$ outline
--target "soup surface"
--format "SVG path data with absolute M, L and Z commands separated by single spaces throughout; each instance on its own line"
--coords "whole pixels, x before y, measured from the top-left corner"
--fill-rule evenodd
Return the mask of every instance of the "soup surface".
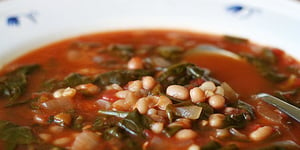
M 294 120 L 279 110 L 255 97 L 259 93 L 268 93 L 284 100 L 300 108 L 300 65 L 296 60 L 287 55 L 280 49 L 256 45 L 245 39 L 228 36 L 215 36 L 182 31 L 164 30 L 133 30 L 94 34 L 74 38 L 49 45 L 31 52 L 5 65 L 1 71 L 0 84 L 0 143 L 1 149 L 58 149 L 91 150 L 98 149 L 113 150 L 142 149 L 146 150 L 165 149 L 211 150 L 218 149 L 300 149 L 300 123 Z M 214 53 L 219 49 L 225 49 L 232 53 Z

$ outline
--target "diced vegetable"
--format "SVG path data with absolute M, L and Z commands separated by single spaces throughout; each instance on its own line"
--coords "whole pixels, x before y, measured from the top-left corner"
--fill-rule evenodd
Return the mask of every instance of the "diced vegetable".
M 237 101 L 239 96 L 238 93 L 233 90 L 230 86 L 230 85 L 225 82 L 224 81 L 221 85 L 221 86 L 224 90 L 224 95 L 227 99 L 228 101 L 232 103 Z
M 83 131 L 83 132 L 77 135 L 71 149 L 74 150 L 92 150 L 96 149 L 99 144 L 100 139 L 98 135 L 92 132 L 88 131 Z
M 73 105 L 72 101 L 69 99 L 64 98 L 60 99 L 57 99 L 51 100 L 44 102 L 43 101 L 40 105 L 40 107 L 46 110 L 53 111 L 64 111 L 68 110 L 73 109 L 74 106 Z
M 175 114 L 178 116 L 190 119 L 198 119 L 200 117 L 202 110 L 202 108 L 198 106 L 194 105 L 190 105 L 192 106 L 188 106 L 176 107 L 175 110 Z
M 277 112 L 273 110 L 275 109 L 270 105 L 263 102 L 259 102 L 256 108 L 257 108 L 257 110 L 258 114 L 262 116 L 264 118 L 274 123 L 281 124 L 282 122 L 283 117 Z

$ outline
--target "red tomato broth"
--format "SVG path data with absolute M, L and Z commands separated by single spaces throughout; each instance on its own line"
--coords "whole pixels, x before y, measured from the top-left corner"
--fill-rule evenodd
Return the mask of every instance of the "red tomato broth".
M 23 100 L 30 98 L 35 93 L 39 91 L 42 84 L 45 80 L 53 78 L 62 80 L 66 76 L 71 73 L 76 72 L 85 75 L 93 75 L 106 72 L 113 69 L 103 67 L 93 60 L 95 55 L 108 59 L 112 59 L 118 63 L 127 63 L 101 53 L 102 50 L 110 44 L 132 44 L 134 48 L 139 49 L 145 45 L 157 46 L 162 45 L 174 45 L 182 47 L 186 49 L 192 48 L 200 44 L 211 44 L 237 53 L 244 52 L 251 53 L 258 56 L 258 52 L 252 50 L 252 46 L 261 47 L 250 43 L 243 43 L 241 44 L 228 42 L 221 37 L 182 31 L 154 30 L 138 30 L 136 31 L 122 31 L 88 35 L 70 39 L 56 43 L 50 45 L 31 52 L 17 59 L 3 67 L 2 74 L 25 64 L 40 64 L 42 69 L 29 77 L 29 83 L 26 90 L 26 93 L 18 99 Z M 240 99 L 256 107 L 257 103 L 251 96 L 261 92 L 271 93 L 275 90 L 279 89 L 280 84 L 275 84 L 262 77 L 254 66 L 245 61 L 240 61 L 224 56 L 212 54 L 193 55 L 185 56 L 183 60 L 197 65 L 210 70 L 213 77 L 223 82 L 227 82 L 240 96 Z M 271 142 L 285 140 L 292 140 L 300 145 L 299 137 L 300 131 L 299 123 L 289 118 L 286 119 L 289 125 L 276 124 L 267 120 L 260 115 L 256 115 L 256 119 L 248 123 L 245 129 L 238 130 L 245 134 L 251 133 L 256 126 L 265 126 L 263 125 L 278 126 L 281 130 L 280 135 L 272 139 L 260 142 L 243 142 L 227 140 L 221 140 L 214 137 L 215 130 L 209 127 L 201 129 L 196 133 L 200 134 L 193 140 L 182 141 L 178 140 L 174 137 L 169 138 L 161 133 L 150 136 L 145 139 L 150 143 L 148 149 L 164 148 L 171 149 L 180 149 L 187 148 L 192 144 L 203 145 L 213 139 L 219 142 L 223 145 L 234 143 L 242 149 L 259 147 L 267 145 Z M 93 121 L 97 118 L 99 107 L 94 103 L 98 100 L 102 98 L 111 102 L 115 102 L 114 92 L 104 92 L 94 96 L 86 98 L 86 97 L 77 93 L 73 101 L 76 114 L 81 115 L 85 118 L 85 125 L 91 125 Z M 26 105 L 22 105 L 9 108 L 4 108 L 6 101 L 1 99 L 0 104 L 0 120 L 7 120 L 22 125 L 30 126 L 37 123 L 33 120 L 34 112 Z M 280 58 L 278 66 L 279 70 L 286 73 L 286 65 L 300 65 L 293 59 L 282 62 L 284 59 Z M 71 136 L 74 141 L 74 135 L 78 134 L 81 130 L 73 130 L 67 127 L 65 130 L 54 137 L 64 137 Z M 101 140 L 98 148 L 118 148 L 122 142 L 117 144 L 107 141 Z M 73 45 L 77 42 L 84 42 L 97 43 L 100 45 L 90 48 L 79 48 Z M 49 124 L 39 127 L 32 127 L 36 134 L 43 133 L 48 133 L 48 128 Z M 162 139 L 166 144 L 160 145 L 156 147 L 152 140 L 157 138 Z M 78 54 L 69 54 L 74 49 L 79 49 Z M 71 149 L 72 141 L 64 146 Z M 148 54 L 141 54 L 142 58 L 148 57 Z M 282 56 L 286 55 L 277 52 L 276 54 Z M 216 112 L 223 112 L 222 108 Z M 52 112 L 44 115 L 53 115 Z

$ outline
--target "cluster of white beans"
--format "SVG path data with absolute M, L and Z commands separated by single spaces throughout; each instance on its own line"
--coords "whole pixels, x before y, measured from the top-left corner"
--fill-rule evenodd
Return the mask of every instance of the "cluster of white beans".
M 189 91 L 186 87 L 179 85 L 171 85 L 167 87 L 167 89 L 166 94 L 175 98 L 182 100 L 190 100 L 195 103 L 204 102 L 206 102 L 207 101 L 209 105 L 215 109 L 219 109 L 224 107 L 225 106 L 224 89 L 220 86 L 216 86 L 213 82 L 209 81 L 206 81 L 203 83 L 198 87 L 195 87 L 190 90 Z
M 172 104 L 172 101 L 167 96 L 157 95 L 147 95 L 153 89 L 157 83 L 153 77 L 149 76 L 145 76 L 140 80 L 130 81 L 124 88 L 116 84 L 113 84 L 106 87 L 106 90 L 114 89 L 118 91 L 114 95 L 119 99 L 112 103 L 101 99 L 97 101 L 97 104 L 102 106 L 101 108 L 108 110 L 125 111 L 132 111 L 136 109 L 142 114 L 147 115 L 155 121 L 149 126 L 153 132 L 157 134 L 161 133 L 165 127 L 179 126 L 183 128 L 174 135 L 174 137 L 179 140 L 190 140 L 197 137 L 197 132 L 191 129 L 191 124 L 192 120 L 185 118 L 178 118 L 173 122 L 168 124 L 166 109 L 167 105 Z M 216 86 L 212 81 L 204 81 L 199 87 L 195 87 L 191 89 L 187 89 L 186 87 L 179 85 L 171 85 L 167 87 L 166 92 L 167 95 L 180 100 L 186 101 L 190 100 L 194 103 L 204 102 L 208 103 L 211 107 L 217 110 L 220 110 L 224 108 L 224 111 L 235 111 L 236 108 L 226 107 L 225 103 L 224 90 L 221 86 Z M 209 116 L 208 120 L 203 120 L 198 124 L 201 126 L 210 126 L 216 130 L 216 138 L 227 138 L 233 134 L 227 129 L 221 129 L 224 125 L 225 115 L 221 113 L 214 113 Z M 73 88 L 59 89 L 53 93 L 53 97 L 58 99 L 63 97 L 68 98 L 73 98 L 79 90 L 89 94 L 97 94 L 100 90 L 96 85 L 90 84 L 83 84 Z M 258 128 L 246 136 L 244 137 L 253 141 L 262 141 L 266 139 L 274 133 L 274 129 L 269 126 L 263 126 Z M 63 146 L 69 144 L 74 138 L 61 137 L 54 140 L 51 134 L 41 133 L 40 138 L 46 141 L 50 141 L 51 140 L 54 145 Z M 68 114 L 60 113 L 55 116 L 55 119 L 62 120 L 65 124 L 69 124 L 71 119 Z M 197 150 L 201 147 L 195 144 L 193 144 L 187 149 L 192 150 Z M 136 67 L 140 68 L 142 66 L 134 66 L 133 69 L 137 69 Z M 133 62 L 140 60 L 138 59 L 132 59 Z M 127 67 L 130 67 L 129 63 Z M 54 130 L 50 128 L 49 130 Z M 38 117 L 37 121 L 39 121 Z

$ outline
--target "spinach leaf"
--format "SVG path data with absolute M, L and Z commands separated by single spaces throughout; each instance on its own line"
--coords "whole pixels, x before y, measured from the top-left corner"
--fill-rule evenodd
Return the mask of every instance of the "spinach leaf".
M 53 80 L 54 79 L 46 81 L 43 86 L 43 90 L 50 91 L 61 88 L 68 87 L 73 87 L 82 84 L 91 83 L 93 81 L 92 78 L 85 76 L 82 75 L 77 73 L 71 73 L 62 80 L 63 81 Z
M 168 137 L 170 138 L 171 137 L 176 134 L 180 129 L 181 131 L 182 127 L 180 126 L 171 126 L 173 127 L 168 127 L 164 128 L 162 132 Z
M 224 38 L 224 40 L 228 41 L 234 44 L 241 44 L 248 43 L 248 39 L 237 37 L 226 35 L 222 37 Z
M 253 106 L 241 100 L 238 100 L 236 104 L 236 107 L 240 109 L 242 109 L 249 113 L 253 120 L 255 117 L 255 115 Z
M 152 119 L 145 115 L 140 114 L 136 109 L 132 112 L 129 112 L 127 116 L 122 120 L 118 123 L 118 126 L 122 128 L 126 131 L 131 134 L 140 136 L 143 135 L 143 131 L 150 128 L 150 125 L 152 121 Z
M 240 149 L 234 144 L 230 144 L 225 146 L 223 146 L 219 143 L 215 141 L 211 141 L 206 144 L 202 146 L 201 145 L 201 150 L 236 150 Z
M 7 121 L 0 120 L 0 139 L 4 141 L 5 143 L 5 148 L 8 150 L 13 150 L 20 144 L 29 144 L 37 142 L 37 140 L 35 136 L 33 134 L 30 128 L 17 125 Z
M 293 150 L 300 149 L 300 145 L 299 145 L 293 141 L 287 140 L 285 141 L 280 141 L 268 144 L 268 146 L 264 146 L 256 149 L 254 150 Z
M 105 130 L 102 137 L 106 140 L 109 140 L 113 138 L 117 138 L 120 139 L 125 137 L 125 135 L 120 127 L 116 126 L 109 128 Z
M 106 116 L 102 115 L 104 116 L 98 116 L 94 122 L 93 125 L 93 129 L 101 132 L 107 129 L 117 126 L 117 124 L 120 120 L 120 118 L 110 116 Z
M 114 117 L 124 118 L 128 116 L 129 112 L 117 111 L 113 111 L 99 110 L 98 113 L 103 115 L 116 116 Z
M 20 97 L 25 91 L 25 89 L 27 85 L 27 76 L 34 71 L 39 68 L 39 65 L 26 65 L 28 66 L 24 66 L 20 67 L 13 71 L 4 75 L 5 76 L 0 77 L 0 96 L 4 96 L 9 98 L 9 102 L 10 104 L 14 103 L 16 99 Z
M 131 45 L 121 44 L 111 44 L 113 45 L 109 45 L 107 49 L 109 53 L 113 56 L 118 56 L 119 58 L 127 60 L 131 58 L 134 54 L 134 50 L 132 46 Z
M 218 150 L 239 150 L 239 148 L 234 144 L 230 144 L 225 146 L 224 146 Z
M 227 128 L 241 128 L 245 127 L 248 121 L 246 118 L 247 113 L 246 115 L 246 113 L 242 113 L 238 114 L 234 114 L 226 115 L 225 117 L 225 121 L 224 125 L 225 123 L 224 127 Z
M 204 103 L 197 103 L 198 106 L 202 107 L 202 112 L 200 116 L 200 119 L 208 119 L 210 115 L 214 113 L 214 109 L 208 104 L 203 102 Z
M 160 46 L 156 48 L 156 52 L 162 57 L 172 62 L 178 61 L 176 62 L 180 61 L 184 52 L 183 48 L 176 46 Z
M 263 51 L 262 56 L 258 57 L 251 54 L 246 53 L 240 54 L 242 58 L 243 57 L 244 58 L 250 63 L 256 67 L 262 76 L 271 81 L 275 83 L 278 83 L 284 81 L 288 78 L 285 74 L 279 73 L 274 66 L 276 61 L 276 58 L 273 58 L 276 56 L 271 56 L 271 51 L 268 51 L 269 52 L 264 52 Z M 264 50 L 266 51 L 268 50 Z M 264 54 L 265 53 L 267 54 Z
M 221 148 L 222 147 L 221 144 L 217 143 L 219 142 L 213 141 L 211 141 L 206 144 L 202 146 L 201 145 L 201 150 L 217 150 Z
M 158 80 L 164 89 L 170 85 L 176 84 L 179 85 L 184 85 L 188 84 L 191 80 L 198 78 L 202 78 L 205 80 L 209 80 L 208 75 L 209 75 L 209 71 L 205 69 L 196 66 L 196 65 L 189 63 L 180 63 L 171 66 L 167 68 L 167 70 L 162 73 L 158 78 Z
M 150 70 L 145 70 L 141 69 L 137 70 L 116 70 L 97 75 L 93 83 L 99 86 L 104 86 L 112 84 L 117 84 L 121 85 L 121 86 L 126 84 L 130 81 L 136 80 L 141 78 L 144 76 L 150 76 L 154 74 L 154 72 Z

